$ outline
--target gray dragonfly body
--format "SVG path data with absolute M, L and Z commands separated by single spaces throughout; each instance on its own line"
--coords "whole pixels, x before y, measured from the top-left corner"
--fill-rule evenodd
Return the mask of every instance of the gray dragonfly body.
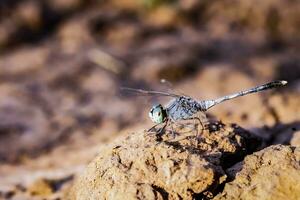
M 153 106 L 149 113 L 149 116 L 154 123 L 162 123 L 168 120 L 174 121 L 190 119 L 195 114 L 198 112 L 205 112 L 210 108 L 222 102 L 249 94 L 286 85 L 287 81 L 282 80 L 280 81 L 275 81 L 271 82 L 258 86 L 245 90 L 229 95 L 223 96 L 223 97 L 211 100 L 201 100 L 199 101 L 187 96 L 182 96 L 175 94 L 165 92 L 153 91 L 149 91 L 138 89 L 126 88 L 124 89 L 128 90 L 149 95 L 158 95 L 169 96 L 174 98 L 164 107 L 160 104 Z

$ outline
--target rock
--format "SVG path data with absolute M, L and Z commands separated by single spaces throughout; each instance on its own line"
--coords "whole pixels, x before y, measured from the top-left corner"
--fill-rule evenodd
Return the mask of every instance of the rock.
M 47 1 L 48 4 L 50 8 L 58 12 L 68 12 L 68 11 L 77 9 L 85 2 L 81 0 L 53 0 L 51 1 Z
M 178 11 L 173 7 L 171 6 L 161 6 L 154 9 L 146 15 L 146 24 L 150 25 L 154 27 L 172 27 L 177 24 L 180 20 Z
M 211 197 L 215 191 L 217 186 L 226 180 L 225 167 L 233 165 L 236 160 L 241 160 L 244 154 L 255 149 L 260 142 L 245 130 L 233 125 L 226 125 L 218 123 L 208 125 L 208 130 L 203 131 L 196 142 L 195 132 L 193 128 L 189 131 L 176 127 L 175 131 L 179 135 L 174 136 L 168 132 L 162 135 L 151 132 L 133 133 L 125 138 L 120 138 L 113 143 L 103 148 L 98 155 L 88 166 L 83 174 L 75 180 L 74 184 L 68 195 L 69 199 L 176 199 L 192 199 L 196 197 Z
M 280 145 L 274 145 L 246 157 L 244 161 L 234 166 L 235 170 L 233 169 L 231 173 L 235 171 L 237 177 L 231 182 L 226 184 L 223 192 L 214 199 L 220 200 L 229 199 L 274 199 L 272 200 L 281 199 L 300 199 L 300 184 L 299 186 L 300 178 L 300 148 L 296 147 Z
M 286 123 L 291 123 L 299 121 L 300 115 L 300 108 L 299 93 L 294 93 L 292 92 L 281 97 L 279 94 L 271 96 L 268 100 L 269 105 L 274 109 L 274 111 L 279 119 L 281 123 L 288 124 Z M 294 114 L 289 114 L 292 113 Z
M 48 196 L 52 194 L 53 192 L 53 190 L 50 182 L 44 179 L 38 179 L 28 187 L 28 191 L 31 195 L 36 196 L 34 195 L 41 196 Z
M 291 144 L 293 146 L 300 146 L 300 131 L 296 131 L 293 135 L 291 139 L 290 145 Z
M 57 38 L 58 38 L 63 52 L 69 54 L 74 54 L 79 51 L 82 47 L 83 46 L 89 44 L 93 42 L 93 40 L 85 22 L 87 20 L 80 18 L 72 20 L 66 22 L 59 27 L 57 34 Z

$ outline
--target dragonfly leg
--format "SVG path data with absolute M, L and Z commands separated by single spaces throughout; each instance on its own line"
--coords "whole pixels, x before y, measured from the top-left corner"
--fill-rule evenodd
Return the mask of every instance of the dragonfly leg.
M 196 146 L 198 146 L 198 141 L 200 134 L 201 131 L 202 133 L 205 129 L 204 125 L 203 124 L 203 123 L 199 117 L 191 117 L 193 118 L 189 118 L 189 120 L 194 120 L 198 121 L 197 129 L 196 136 Z M 198 127 L 199 123 L 201 125 L 201 129 L 200 131 Z
M 164 123 L 163 127 L 161 128 L 157 131 L 159 135 L 162 135 L 165 130 L 165 129 L 169 123 L 169 120 L 165 120 L 167 121 L 157 124 L 156 124 L 146 131 L 149 131 L 147 132 L 154 131 L 156 132 L 156 129 L 155 128 L 160 125 Z
M 153 129 L 159 125 L 161 124 L 155 124 L 155 125 L 151 127 L 151 128 L 146 131 L 148 132 L 153 131 Z
M 166 122 L 166 126 L 169 125 L 170 125 L 170 129 L 173 139 L 175 139 L 176 134 L 174 130 L 174 125 L 173 127 L 175 120 L 170 116 L 169 115 L 170 119 L 169 117 Z
M 172 125 L 175 125 L 171 122 L 170 121 L 170 125 L 171 133 L 174 140 L 176 136 L 176 134 L 174 130 L 174 126 Z
M 170 121 L 168 118 L 164 123 L 165 123 L 163 127 L 159 130 L 159 134 L 162 135 L 165 131 L 167 126 L 169 125 Z

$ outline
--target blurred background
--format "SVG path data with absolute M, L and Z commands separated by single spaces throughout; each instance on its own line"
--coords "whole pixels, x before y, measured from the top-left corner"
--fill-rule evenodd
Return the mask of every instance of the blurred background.
M 265 145 L 278 144 L 288 144 L 300 139 L 300 44 L 300 3 L 296 0 L 262 0 L 242 1 L 234 0 L 224 1 L 202 0 L 6 0 L 0 0 L 0 199 L 58 199 L 72 181 L 75 174 L 83 170 L 85 166 L 97 153 L 101 147 L 116 137 L 149 128 L 152 124 L 148 118 L 148 111 L 154 102 L 152 98 L 141 97 L 122 94 L 120 87 L 128 87 L 161 90 L 166 91 L 170 88 L 160 82 L 161 78 L 170 81 L 173 89 L 198 99 L 213 98 L 277 79 L 284 79 L 290 83 L 286 87 L 234 100 L 215 107 L 209 111 L 209 115 L 224 122 L 237 123 L 265 139 Z M 162 103 L 169 99 L 160 99 Z

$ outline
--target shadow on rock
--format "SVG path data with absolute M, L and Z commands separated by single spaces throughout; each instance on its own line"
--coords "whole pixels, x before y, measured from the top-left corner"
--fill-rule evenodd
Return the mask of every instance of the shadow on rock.
M 278 123 L 275 125 L 271 127 L 267 127 L 257 128 L 253 129 L 253 133 L 254 132 L 258 135 L 263 138 L 263 146 L 265 147 L 276 144 L 286 144 L 284 145 L 290 144 L 295 146 L 300 144 L 300 141 L 298 141 L 297 136 L 300 129 L 300 121 L 295 121 L 293 122 L 284 124 L 282 123 Z

